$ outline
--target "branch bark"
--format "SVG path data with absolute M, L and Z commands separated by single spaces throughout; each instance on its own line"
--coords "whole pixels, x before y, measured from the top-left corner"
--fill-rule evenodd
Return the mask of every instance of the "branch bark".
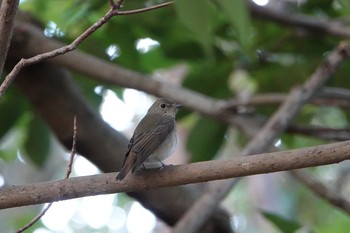
M 156 169 L 150 170 L 141 170 L 133 174 L 126 177 L 125 180 L 119 182 L 115 181 L 116 173 L 112 173 L 97 175 L 71 178 L 63 180 L 45 182 L 21 186 L 14 186 L 0 189 L 0 209 L 64 200 L 86 196 L 123 192 L 131 192 L 185 184 L 232 178 L 258 174 L 275 172 L 336 163 L 350 159 L 350 141 L 337 143 L 293 150 L 271 153 L 239 157 L 232 159 L 193 163 L 191 164 L 165 167 L 162 171 Z
M 103 60 L 80 51 L 76 50 L 61 56 L 46 61 L 62 66 L 85 75 L 89 78 L 109 84 L 113 84 L 127 88 L 131 88 L 143 91 L 156 96 L 162 96 L 167 97 L 192 109 L 206 115 L 220 119 L 226 119 L 233 114 L 225 113 L 224 105 L 224 101 L 220 101 L 182 87 L 175 86 L 170 84 L 153 79 L 152 77 L 132 70 L 126 69 L 117 65 Z M 32 24 L 23 22 L 15 27 L 16 37 L 12 49 L 11 55 L 18 59 L 22 57 L 30 57 L 64 46 L 64 44 L 49 38 L 45 37 L 40 29 Z
M 3 71 L 3 69 L 7 55 L 8 50 L 9 48 L 13 30 L 15 18 L 17 13 L 18 8 L 19 0 L 0 0 L 0 78 L 1 78 Z

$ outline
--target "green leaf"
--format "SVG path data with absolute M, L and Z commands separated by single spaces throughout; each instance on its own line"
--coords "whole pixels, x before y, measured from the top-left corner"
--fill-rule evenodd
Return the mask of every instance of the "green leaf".
M 12 128 L 20 116 L 23 112 L 24 111 L 23 106 L 18 100 L 18 99 L 23 100 L 22 98 L 14 98 L 14 96 L 9 96 L 5 95 L 3 100 L 0 104 L 0 139 L 10 129 Z M 13 98 L 8 98 L 11 97 Z
M 317 231 L 317 233 L 339 233 L 348 232 L 350 228 L 350 219 L 348 215 L 341 211 L 336 209 L 337 208 L 330 207 L 334 209 L 332 209 L 327 211 L 327 215 L 322 222 L 315 227 Z
M 31 160 L 31 161 L 39 167 L 42 167 L 46 161 L 48 157 L 49 146 L 50 142 L 49 137 L 49 130 L 47 126 L 45 125 L 43 121 L 37 118 L 33 118 L 30 122 L 28 126 L 27 138 L 24 144 L 24 149 L 26 153 L 26 154 Z
M 223 124 L 208 118 L 200 118 L 196 124 L 193 128 L 190 134 L 187 142 L 187 146 L 192 155 L 191 162 L 211 160 L 216 154 L 218 150 L 222 144 L 226 130 L 226 125 Z
M 350 12 L 350 1 L 348 0 L 338 0 L 338 2 L 340 5 L 341 6 L 340 9 L 343 13 L 344 16 L 349 16 Z
M 198 65 L 192 69 L 191 73 L 187 77 L 183 82 L 183 86 L 188 88 L 213 97 L 221 98 L 225 98 L 231 95 L 231 92 L 228 87 L 228 80 L 229 76 L 232 71 L 233 67 L 232 63 L 221 62 L 220 64 L 214 64 L 210 63 L 210 64 L 206 63 Z
M 27 127 L 32 117 L 31 113 L 27 112 L 23 114 L 22 114 L 17 118 L 16 123 L 0 142 L 0 158 L 6 161 L 11 161 L 17 158 L 18 148 L 22 148 L 26 139 L 27 129 Z M 5 99 L 7 95 L 5 95 Z
M 229 20 L 232 26 L 236 29 L 238 40 L 243 47 L 247 49 L 251 47 L 252 43 L 252 27 L 250 18 L 249 14 L 245 0 L 219 0 L 217 2 L 221 8 L 222 11 L 226 16 Z
M 293 233 L 302 227 L 299 223 L 295 222 L 296 221 L 289 220 L 279 215 L 272 213 L 266 212 L 262 212 L 263 216 L 276 226 L 281 232 L 286 233 Z
M 212 49 L 211 47 L 213 39 L 212 30 L 213 14 L 212 16 L 211 7 L 212 7 L 210 1 L 206 0 L 190 0 L 192 1 L 184 0 L 176 0 L 175 3 L 175 8 L 178 15 L 183 24 L 190 30 L 193 32 L 195 38 L 202 44 L 205 51 L 208 55 L 212 54 Z

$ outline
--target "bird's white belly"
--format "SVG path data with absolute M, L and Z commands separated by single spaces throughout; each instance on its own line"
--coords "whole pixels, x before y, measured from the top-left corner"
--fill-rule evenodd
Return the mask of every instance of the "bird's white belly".
M 176 147 L 178 143 L 178 140 L 176 130 L 174 130 L 172 134 L 160 145 L 156 151 L 147 158 L 143 164 L 145 169 L 151 168 L 155 168 L 162 167 L 162 165 L 161 161 L 162 161 L 168 157 L 174 152 Z

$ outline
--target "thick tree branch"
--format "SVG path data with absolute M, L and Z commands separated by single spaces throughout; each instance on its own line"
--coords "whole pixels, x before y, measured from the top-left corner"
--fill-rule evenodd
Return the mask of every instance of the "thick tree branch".
M 220 119 L 227 119 L 232 115 L 225 112 L 224 105 L 224 101 L 220 101 L 201 94 L 185 88 L 172 85 L 157 80 L 147 75 L 131 70 L 127 69 L 77 50 L 67 54 L 47 60 L 56 64 L 61 65 L 69 69 L 87 75 L 90 79 L 95 79 L 101 82 L 117 85 L 128 88 L 131 88 L 147 92 L 156 96 L 163 96 L 171 99 L 205 115 L 211 116 Z M 16 27 L 16 43 L 14 44 L 12 54 L 16 56 L 20 56 L 29 57 L 55 49 L 63 46 L 63 44 L 49 38 L 45 37 L 40 29 L 30 24 L 23 22 Z
M 7 55 L 8 50 L 9 48 L 12 35 L 14 23 L 18 8 L 19 0 L 0 0 L 0 80 L 3 72 L 3 69 Z
M 350 159 L 350 141 L 286 151 L 240 157 L 228 160 L 222 160 L 194 163 L 185 165 L 171 166 L 167 166 L 161 171 L 156 169 L 150 170 L 142 170 L 126 177 L 124 181 L 116 182 L 115 179 L 116 173 L 112 173 L 81 177 L 77 177 L 64 180 L 52 181 L 21 186 L 14 186 L 0 189 L 0 209 L 64 200 L 86 196 L 123 192 L 131 192 L 152 189 L 156 188 L 222 179 L 289 170 L 336 163 Z

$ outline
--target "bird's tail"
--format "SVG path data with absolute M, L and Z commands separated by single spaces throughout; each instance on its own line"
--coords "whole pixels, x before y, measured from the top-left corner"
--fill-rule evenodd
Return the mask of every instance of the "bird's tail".
M 124 178 L 133 167 L 134 166 L 136 162 L 137 156 L 134 152 L 131 151 L 128 156 L 128 157 L 125 162 L 121 170 L 118 175 L 117 174 L 116 180 L 120 180 L 124 179 Z

